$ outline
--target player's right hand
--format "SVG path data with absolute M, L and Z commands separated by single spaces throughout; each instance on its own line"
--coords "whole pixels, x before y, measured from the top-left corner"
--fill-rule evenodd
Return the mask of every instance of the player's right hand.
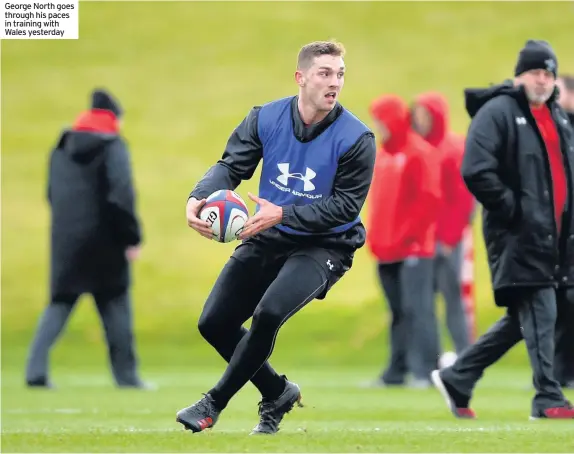
M 211 227 L 206 221 L 201 220 L 198 216 L 199 212 L 206 202 L 206 199 L 198 200 L 193 197 L 188 200 L 186 207 L 186 214 L 188 226 L 195 230 L 203 236 L 208 239 L 213 239 L 213 235 Z

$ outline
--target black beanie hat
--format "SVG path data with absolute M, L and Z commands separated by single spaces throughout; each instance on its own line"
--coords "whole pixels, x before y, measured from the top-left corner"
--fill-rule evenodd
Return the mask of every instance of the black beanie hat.
M 114 99 L 113 96 L 106 91 L 102 89 L 96 89 L 92 92 L 91 103 L 91 109 L 101 109 L 108 110 L 114 113 L 117 117 L 121 117 L 123 112 L 117 100 Z
M 515 77 L 527 71 L 535 69 L 543 69 L 551 72 L 556 79 L 558 63 L 556 56 L 552 48 L 549 43 L 543 40 L 528 40 L 522 50 L 520 51 L 517 63 L 515 67 Z

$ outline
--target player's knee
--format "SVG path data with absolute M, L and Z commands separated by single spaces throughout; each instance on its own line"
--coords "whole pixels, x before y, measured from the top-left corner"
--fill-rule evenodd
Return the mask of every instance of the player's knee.
M 203 338 L 210 342 L 215 339 L 218 331 L 221 331 L 221 325 L 216 317 L 210 316 L 206 316 L 203 313 L 198 322 L 198 329 Z
M 285 317 L 283 313 L 278 311 L 271 307 L 264 307 L 256 309 L 256 310 L 253 316 L 253 325 L 252 329 L 255 329 L 257 327 L 264 327 L 268 329 L 277 330 L 282 323 Z

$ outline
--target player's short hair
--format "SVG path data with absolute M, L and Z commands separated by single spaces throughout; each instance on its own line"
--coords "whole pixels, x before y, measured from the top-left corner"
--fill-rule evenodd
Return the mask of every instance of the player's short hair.
M 297 69 L 307 69 L 312 65 L 314 58 L 323 55 L 328 55 L 338 57 L 343 57 L 345 54 L 345 49 L 342 43 L 332 40 L 328 41 L 316 41 L 305 45 L 301 49 L 298 55 Z
M 574 91 L 574 76 L 569 74 L 562 74 L 558 76 L 560 77 L 559 78 L 563 80 L 566 90 L 570 91 Z

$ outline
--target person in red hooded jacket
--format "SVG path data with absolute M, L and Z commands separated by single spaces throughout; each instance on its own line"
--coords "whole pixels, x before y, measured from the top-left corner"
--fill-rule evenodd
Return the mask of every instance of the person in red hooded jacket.
M 464 152 L 464 137 L 449 131 L 448 105 L 445 98 L 439 93 L 430 92 L 419 95 L 416 99 L 412 109 L 412 126 L 425 140 L 435 148 L 439 154 L 441 173 L 441 196 L 437 232 L 437 247 L 435 261 L 435 277 L 437 289 L 442 293 L 446 304 L 446 323 L 457 353 L 460 354 L 470 343 L 469 327 L 466 321 L 461 291 L 462 243 L 464 230 L 470 224 L 474 205 L 474 198 L 466 187 L 460 171 Z
M 439 170 L 436 150 L 411 129 L 408 105 L 400 98 L 392 94 L 376 98 L 370 106 L 370 113 L 379 132 L 381 145 L 377 154 L 373 180 L 368 198 L 367 244 L 378 263 L 378 274 L 393 317 L 390 331 L 391 353 L 389 364 L 375 384 L 382 385 L 404 385 L 407 373 L 413 373 L 412 387 L 430 387 L 430 374 L 437 362 L 438 350 L 438 336 L 433 297 L 433 261 L 436 245 L 437 215 L 440 198 L 439 189 Z

